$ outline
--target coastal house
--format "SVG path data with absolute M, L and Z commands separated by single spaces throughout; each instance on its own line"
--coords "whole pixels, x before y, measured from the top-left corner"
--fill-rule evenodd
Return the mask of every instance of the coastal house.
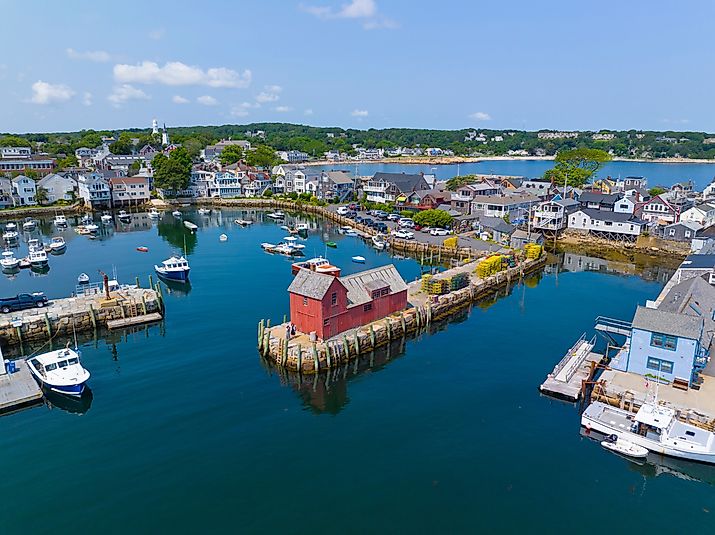
M 664 224 L 674 223 L 680 220 L 680 211 L 671 201 L 669 196 L 662 194 L 654 197 L 636 206 L 635 213 L 642 221 Z
M 568 227 L 568 216 L 572 213 L 579 209 L 580 205 L 578 201 L 574 199 L 567 198 L 565 199 L 547 201 L 540 204 L 536 207 L 533 213 L 533 225 L 535 229 L 552 232 L 558 232 Z
M 485 241 L 490 240 L 503 245 L 508 245 L 512 235 L 516 229 L 516 226 L 505 222 L 503 218 L 484 216 L 480 216 L 472 226 L 476 228 L 478 237 Z
M 332 200 L 342 202 L 352 199 L 354 192 L 354 182 L 352 177 L 348 171 L 335 170 L 322 173 L 321 182 L 321 186 L 319 198 L 325 200 Z
M 619 192 L 620 188 L 618 182 L 610 177 L 596 180 L 592 183 L 592 191 L 596 191 L 601 193 L 610 195 Z
M 679 221 L 681 222 L 671 224 L 663 227 L 662 233 L 662 237 L 668 240 L 686 242 L 691 242 L 703 225 L 693 222 L 687 222 Z
M 541 200 L 545 200 L 551 197 L 553 193 L 553 188 L 551 180 L 535 179 L 531 180 L 523 180 L 520 185 L 515 191 L 518 192 L 533 195 L 540 198 Z
M 326 340 L 348 330 L 376 321 L 396 312 L 404 310 L 407 306 L 407 285 L 392 264 L 342 277 L 336 277 L 305 269 L 300 269 L 288 289 L 290 300 L 290 317 L 297 330 L 303 333 L 314 333 L 319 340 Z
M 8 178 L 4 177 L 0 177 L 0 208 L 6 208 L 15 205 L 15 199 L 13 195 L 14 190 L 12 181 Z
M 396 202 L 400 195 L 408 194 L 415 191 L 426 190 L 431 189 L 423 174 L 389 173 L 377 172 L 362 186 L 368 201 L 385 204 L 389 202 Z
M 269 174 L 262 172 L 247 172 L 242 181 L 242 194 L 247 197 L 261 197 L 267 190 L 272 189 L 273 182 Z
M 70 201 L 74 200 L 77 196 L 78 185 L 76 180 L 68 174 L 58 174 L 52 173 L 45 176 L 37 183 L 38 187 L 43 188 L 47 193 L 47 203 L 53 203 L 59 200 Z
M 5 146 L 0 148 L 0 159 L 7 159 L 30 158 L 32 154 L 31 147 L 23 147 Z
M 674 285 L 657 305 L 650 301 L 646 307 L 638 306 L 624 348 L 611 363 L 612 368 L 637 374 L 654 379 L 658 377 L 674 386 L 682 388 L 698 387 L 701 382 L 700 374 L 709 362 L 712 339 L 715 332 L 715 288 L 699 277 L 694 277 Z
M 276 154 L 277 157 L 282 160 L 291 163 L 298 163 L 307 161 L 309 158 L 308 154 L 304 152 L 296 150 L 291 150 L 287 151 L 277 151 Z
M 246 173 L 235 169 L 225 169 L 222 171 L 218 171 L 213 174 L 213 181 L 209 191 L 210 196 L 216 198 L 233 198 L 241 196 L 243 192 L 243 181 L 246 180 Z
M 619 213 L 585 208 L 581 208 L 568 216 L 568 225 L 569 229 L 579 231 L 594 236 L 616 241 L 620 241 L 635 242 L 644 227 L 644 222 L 627 213 Z
M 129 177 L 115 177 L 110 179 L 109 183 L 112 199 L 112 206 L 125 206 L 138 205 L 146 203 L 150 200 L 149 178 L 145 176 L 138 175 Z
M 244 140 L 233 140 L 229 139 L 227 140 L 222 140 L 214 145 L 210 145 L 206 147 L 201 151 L 200 156 L 204 161 L 209 161 L 218 160 L 224 148 L 230 145 L 234 145 L 240 147 L 244 152 L 251 150 L 251 142 Z
M 620 213 L 633 214 L 635 210 L 636 202 L 631 198 L 627 197 L 623 197 L 616 202 L 613 208 L 613 212 Z
M 609 194 L 591 191 L 584 191 L 580 196 L 579 201 L 582 207 L 586 209 L 593 209 L 605 211 L 614 211 L 614 208 L 617 202 L 623 198 L 622 193 L 617 193 Z
M 56 164 L 55 159 L 41 155 L 32 155 L 29 157 L 5 158 L 0 159 L 0 173 L 22 173 L 31 171 L 39 175 L 44 175 L 52 172 Z
M 715 205 L 707 203 L 700 203 L 688 209 L 681 214 L 680 219 L 681 222 L 686 222 L 697 223 L 702 226 L 707 226 L 714 222 L 715 222 Z
M 16 204 L 21 205 L 37 205 L 36 199 L 37 185 L 34 180 L 24 175 L 18 175 L 12 179 L 13 193 L 16 200 Z
M 523 249 L 526 244 L 532 243 L 542 245 L 544 242 L 544 238 L 541 233 L 534 231 L 529 232 L 524 230 L 518 229 L 512 233 L 509 243 L 510 247 L 514 249 Z
M 111 208 L 111 190 L 109 184 L 109 180 L 99 173 L 79 174 L 78 185 L 78 189 L 79 197 L 83 199 L 85 205 L 93 209 L 102 208 Z
M 478 195 L 474 197 L 471 202 L 471 214 L 492 217 L 507 218 L 511 221 L 526 220 L 532 207 L 542 201 L 539 197 L 531 195 L 514 193 L 514 194 L 495 196 L 486 196 Z

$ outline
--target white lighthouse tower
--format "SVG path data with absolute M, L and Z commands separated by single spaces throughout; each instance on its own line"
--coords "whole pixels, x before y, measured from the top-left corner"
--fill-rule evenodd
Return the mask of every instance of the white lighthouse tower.
M 164 122 L 162 133 L 162 145 L 168 145 L 170 144 L 169 140 L 169 136 L 166 127 L 165 123 Z
M 152 122 L 152 135 L 155 135 L 159 133 L 158 124 L 158 122 L 156 118 L 154 118 Z

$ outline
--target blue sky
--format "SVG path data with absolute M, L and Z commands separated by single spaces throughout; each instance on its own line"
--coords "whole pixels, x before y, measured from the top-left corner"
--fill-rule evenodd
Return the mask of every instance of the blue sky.
M 27 132 L 148 127 L 153 117 L 169 126 L 277 121 L 340 127 L 509 128 L 700 130 L 715 132 L 715 108 L 710 103 L 715 71 L 710 35 L 715 6 L 712 1 L 616 1 L 584 2 L 447 0 L 435 3 L 410 0 L 337 0 L 173 1 L 67 4 L 63 2 L 4 0 L 2 14 L 6 54 L 0 58 L 0 131 Z

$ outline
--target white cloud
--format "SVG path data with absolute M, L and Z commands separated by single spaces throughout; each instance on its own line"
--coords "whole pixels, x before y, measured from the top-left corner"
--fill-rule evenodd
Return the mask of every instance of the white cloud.
M 250 70 L 245 70 L 241 73 L 224 67 L 211 68 L 204 70 L 199 67 L 187 65 L 181 62 L 168 62 L 161 66 L 155 62 L 145 61 L 136 65 L 116 64 L 113 69 L 115 81 L 122 83 L 160 84 L 174 86 L 200 85 L 219 88 L 244 88 L 251 84 L 252 74 Z
M 367 117 L 369 114 L 368 110 L 364 110 L 356 109 L 351 112 L 351 116 L 356 117 Z
M 487 113 L 485 112 L 479 111 L 469 115 L 468 117 L 476 121 L 487 121 L 491 120 L 491 116 Z
M 292 108 L 288 106 L 278 106 L 274 108 L 274 111 L 281 113 L 283 113 L 288 112 L 292 110 Z
M 84 92 L 83 96 L 82 103 L 85 106 L 91 106 L 93 97 L 92 93 L 88 92 Z
M 218 100 L 213 97 L 209 95 L 205 95 L 197 97 L 197 103 L 198 103 L 205 106 L 214 106 L 218 104 Z
M 245 109 L 256 108 L 260 108 L 261 106 L 259 103 L 255 102 L 243 102 L 238 106 L 241 108 Z
M 230 114 L 233 116 L 238 117 L 244 117 L 250 114 L 249 113 L 249 112 L 245 107 L 241 106 L 234 106 L 231 110 Z
M 338 9 L 328 6 L 320 6 L 300 4 L 299 8 L 303 11 L 321 19 L 345 19 L 362 20 L 364 29 L 391 29 L 399 26 L 396 22 L 389 19 L 380 14 L 375 0 L 353 0 L 343 5 Z
M 152 30 L 148 33 L 149 37 L 154 40 L 158 40 L 162 39 L 165 35 L 167 31 L 163 28 L 157 28 Z
M 32 95 L 30 102 L 35 104 L 44 105 L 69 101 L 76 93 L 68 86 L 63 84 L 52 84 L 39 80 L 32 85 Z
M 279 95 L 282 91 L 282 87 L 277 85 L 267 85 L 269 86 L 264 86 L 264 90 L 255 97 L 256 102 L 261 103 L 274 102 L 280 99 Z
M 176 104 L 184 104 L 189 103 L 189 100 L 179 95 L 174 95 L 172 98 L 172 102 Z
M 128 84 L 123 84 L 119 86 L 115 86 L 111 94 L 107 98 L 113 105 L 117 107 L 130 100 L 146 100 L 150 98 L 145 92 Z
M 304 110 L 304 115 L 308 116 L 313 115 L 313 109 L 309 108 Z
M 108 62 L 111 58 L 109 53 L 100 50 L 96 51 L 90 51 L 80 52 L 75 50 L 71 48 L 67 48 L 66 53 L 69 58 L 75 60 L 86 60 L 96 62 Z

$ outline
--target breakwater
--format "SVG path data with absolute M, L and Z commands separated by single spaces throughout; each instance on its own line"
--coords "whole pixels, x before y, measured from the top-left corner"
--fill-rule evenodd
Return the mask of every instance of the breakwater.
M 0 320 L 0 342 L 4 348 L 19 346 L 21 353 L 25 342 L 51 342 L 58 337 L 71 337 L 76 333 L 96 332 L 102 329 L 109 329 L 160 320 L 164 313 L 163 297 L 158 283 L 154 288 L 147 289 L 136 286 L 126 286 L 112 292 L 108 300 L 101 290 L 67 298 L 51 300 L 46 307 L 29 309 L 3 314 Z
M 468 287 L 442 295 L 427 295 L 419 290 L 420 280 L 409 284 L 408 299 L 412 307 L 325 341 L 312 341 L 308 335 L 303 333 L 289 339 L 285 337 L 286 324 L 271 326 L 269 320 L 260 320 L 258 327 L 258 347 L 261 354 L 273 365 L 293 371 L 310 374 L 339 367 L 392 341 L 421 332 L 435 321 L 448 318 L 459 311 L 488 296 L 503 287 L 520 280 L 526 275 L 542 268 L 546 262 L 546 256 L 542 255 L 539 259 L 527 260 L 517 265 L 483 279 L 471 277 Z M 448 276 L 453 272 L 474 272 L 476 261 L 453 270 L 448 270 L 441 275 Z

